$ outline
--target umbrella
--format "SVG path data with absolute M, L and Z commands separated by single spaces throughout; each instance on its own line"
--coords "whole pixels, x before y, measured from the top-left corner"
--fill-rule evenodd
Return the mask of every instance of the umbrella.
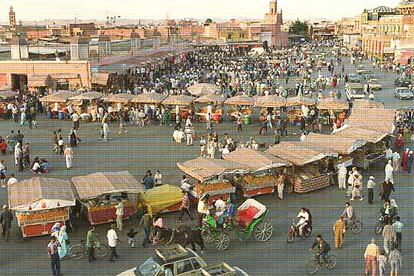
M 254 98 L 242 95 L 243 96 L 237 96 L 227 99 L 225 102 L 226 105 L 235 105 L 248 106 L 252 106 L 255 104 L 255 100 Z
M 131 100 L 132 103 L 145 104 L 160 104 L 166 97 L 165 95 L 157 93 L 144 93 L 137 96 Z
M 259 97 L 256 99 L 255 106 L 260 107 L 267 108 L 269 107 L 278 108 L 282 107 L 286 105 L 286 99 L 282 97 L 275 95 L 271 95 L 267 96 Z
M 209 103 L 222 104 L 225 100 L 225 98 L 219 95 L 213 94 L 209 94 L 211 95 L 206 95 L 199 98 L 194 101 L 197 103 L 203 103 L 207 104 Z
M 291 98 L 287 98 L 286 106 L 297 106 L 306 105 L 310 106 L 311 105 L 315 105 L 316 103 L 313 99 L 309 98 L 301 97 L 293 97 Z
M 196 98 L 191 96 L 183 95 L 172 95 L 163 100 L 162 103 L 164 105 L 174 105 L 187 106 L 191 104 Z
M 110 95 L 104 98 L 103 98 L 105 102 L 114 103 L 119 103 L 126 104 L 130 102 L 135 96 L 130 94 L 122 93 L 123 94 L 118 94 Z
M 191 94 L 195 96 L 202 96 L 207 95 L 214 94 L 220 90 L 221 89 L 217 86 L 213 84 L 205 83 L 197 83 L 187 88 L 190 93 Z

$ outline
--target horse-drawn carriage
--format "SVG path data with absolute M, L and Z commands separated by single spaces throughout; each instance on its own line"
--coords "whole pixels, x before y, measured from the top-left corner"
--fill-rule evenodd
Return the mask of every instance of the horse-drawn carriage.
M 268 210 L 263 204 L 253 199 L 247 199 L 238 209 L 237 214 L 235 219 L 230 218 L 224 223 L 219 225 L 214 217 L 214 216 L 209 215 L 205 217 L 201 231 L 202 238 L 206 243 L 213 244 L 218 251 L 224 251 L 229 247 L 230 241 L 230 233 L 234 232 L 239 240 L 244 240 L 250 238 L 253 234 L 255 240 L 264 242 L 271 238 L 273 231 L 273 227 L 270 221 L 265 220 Z

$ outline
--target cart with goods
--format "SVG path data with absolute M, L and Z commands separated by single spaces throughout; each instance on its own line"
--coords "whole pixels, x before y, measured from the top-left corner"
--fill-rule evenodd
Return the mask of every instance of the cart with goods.
M 233 183 L 241 192 L 244 197 L 250 197 L 265 194 L 273 193 L 277 184 L 277 175 L 283 172 L 287 172 L 291 167 L 291 163 L 274 156 L 270 154 L 247 148 L 239 148 L 223 157 L 225 160 L 240 164 L 248 169 L 251 173 L 242 176 L 236 175 L 233 179 Z
M 141 192 L 138 196 L 137 205 L 138 209 L 146 207 L 150 214 L 163 213 L 173 212 L 179 210 L 181 206 L 182 196 L 182 190 L 178 187 L 171 185 L 166 184 L 152 189 Z
M 229 182 L 230 181 L 223 179 L 235 174 L 248 172 L 248 169 L 244 166 L 237 163 L 225 160 L 200 157 L 198 158 L 181 163 L 177 163 L 177 166 L 185 173 L 198 181 L 198 182 L 190 192 L 191 195 L 197 200 L 208 194 L 210 202 L 219 198 L 226 199 L 237 189 Z
M 287 181 L 293 185 L 293 191 L 297 193 L 307 193 L 327 187 L 331 185 L 332 172 L 328 170 L 330 159 L 333 160 L 333 157 L 337 157 L 338 153 L 328 148 L 323 148 L 319 146 L 308 144 L 301 142 L 283 142 L 271 148 L 266 152 L 268 153 L 289 161 L 294 165 L 294 172 L 287 175 Z
M 216 218 L 212 215 L 209 215 L 204 218 L 202 228 L 201 227 L 203 240 L 208 243 L 213 244 L 218 251 L 224 251 L 229 247 L 230 241 L 230 233 L 234 232 L 239 240 L 245 240 L 253 236 L 254 236 L 255 240 L 263 242 L 269 240 L 273 233 L 273 227 L 270 221 L 266 220 L 268 210 L 263 204 L 253 199 L 248 199 L 238 208 L 235 222 L 231 217 L 222 225 L 218 225 Z
M 224 199 L 222 200 L 227 200 L 231 194 L 235 193 L 236 189 L 229 181 L 225 180 L 214 180 L 216 181 L 211 181 L 203 183 L 197 183 L 194 187 L 193 191 L 190 191 L 190 193 L 194 198 L 198 200 L 202 198 L 207 195 L 209 195 L 209 202 L 213 202 L 220 198 Z
M 81 202 L 86 208 L 86 213 L 88 220 L 91 225 L 103 224 L 115 221 L 117 205 L 122 202 L 124 206 L 124 212 L 123 219 L 127 219 L 135 214 L 137 210 L 137 198 L 139 193 L 144 190 L 144 189 L 129 172 L 107 172 L 105 173 L 95 173 L 90 175 L 84 176 L 73 177 L 72 180 L 78 194 Z
M 69 208 L 76 205 L 74 193 L 69 181 L 47 178 L 32 178 L 34 179 L 24 180 L 8 186 L 8 191 L 9 203 L 10 209 L 16 212 L 17 223 L 24 238 L 28 237 L 49 235 L 54 224 L 58 222 L 63 226 L 69 219 Z
M 270 194 L 273 193 L 277 184 L 277 177 L 273 175 L 254 175 L 250 174 L 242 177 L 239 181 L 235 181 L 236 188 L 239 188 L 243 196 L 249 198 L 255 196 L 266 194 Z

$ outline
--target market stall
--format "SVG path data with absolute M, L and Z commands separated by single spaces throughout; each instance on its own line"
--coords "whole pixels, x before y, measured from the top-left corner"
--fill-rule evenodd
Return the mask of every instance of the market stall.
M 290 122 L 298 123 L 301 122 L 303 113 L 302 107 L 311 107 L 316 106 L 316 102 L 313 99 L 305 97 L 291 97 L 286 99 L 286 108 L 288 116 Z
M 345 122 L 345 124 L 351 126 L 388 134 L 393 134 L 395 130 L 395 109 L 375 108 L 353 108 L 351 115 Z
M 63 225 L 69 220 L 69 208 L 76 205 L 75 194 L 69 182 L 70 181 L 48 178 L 41 178 L 37 177 L 32 179 L 24 180 L 8 186 L 8 200 L 9 208 L 16 212 L 17 223 L 24 238 L 25 237 L 41 236 L 51 234 L 52 227 L 57 221 Z
M 344 121 L 347 117 L 347 115 L 349 108 L 349 103 L 346 101 L 336 99 L 332 98 L 326 98 L 318 101 L 317 106 L 318 111 L 319 109 L 319 116 L 322 120 L 322 123 L 326 125 L 329 124 L 336 123 L 337 128 L 340 128 Z
M 194 198 L 199 199 L 207 194 L 210 196 L 210 200 L 213 201 L 221 196 L 225 199 L 235 192 L 235 188 L 225 177 L 239 173 L 245 173 L 249 171 L 242 165 L 232 162 L 220 159 L 215 159 L 200 157 L 198 158 L 181 163 L 177 163 L 177 166 L 185 173 L 198 181 L 191 193 Z
M 177 211 L 180 209 L 182 200 L 182 191 L 179 187 L 171 185 L 162 185 L 149 190 L 144 191 L 139 194 L 137 204 L 138 202 L 138 208 L 146 207 L 148 211 L 151 215 L 158 213 L 165 213 Z
M 91 92 L 86 92 L 69 98 L 69 100 L 73 106 L 74 111 L 78 113 L 82 119 L 88 119 L 92 117 L 96 117 L 98 107 L 98 103 L 100 99 L 104 97 L 104 94 L 99 92 L 89 91 Z
M 277 179 L 278 175 L 291 166 L 291 163 L 269 154 L 251 149 L 247 148 L 240 148 L 222 157 L 226 160 L 239 164 L 248 169 L 251 173 L 242 176 L 232 183 L 242 192 L 243 197 L 250 197 L 265 194 L 273 193 L 276 185 L 277 185 Z M 283 172 L 287 174 L 287 171 Z
M 81 176 L 73 177 L 72 180 L 78 194 L 80 202 L 85 206 L 88 220 L 91 225 L 102 224 L 114 221 L 116 218 L 116 206 L 118 203 L 118 199 L 121 198 L 124 203 L 124 214 L 123 218 L 126 219 L 135 214 L 136 210 L 138 193 L 144 190 L 144 187 L 136 181 L 134 177 L 129 172 L 125 171 L 123 172 L 114 172 L 96 173 L 85 176 Z
M 220 122 L 223 114 L 223 110 L 220 106 L 224 103 L 225 99 L 222 95 L 210 94 L 211 95 L 206 95 L 196 99 L 194 102 L 198 104 L 211 104 L 215 106 L 212 109 L 212 117 L 213 121 L 218 122 Z M 207 116 L 207 107 L 200 107 L 196 113 L 199 119 L 199 121 L 205 121 Z
M 173 114 L 173 119 L 175 119 L 178 113 L 181 119 L 185 119 L 189 116 L 192 115 L 190 107 L 196 98 L 191 96 L 183 95 L 171 95 L 162 101 L 162 105 L 167 106 L 175 106 L 175 110 L 174 108 L 171 112 L 172 116 Z
M 384 103 L 374 101 L 370 100 L 360 99 L 355 99 L 352 104 L 352 107 L 356 109 L 365 108 L 385 108 Z
M 59 91 L 54 93 L 53 93 L 43 97 L 38 100 L 44 105 L 44 106 L 47 112 L 47 117 L 51 119 L 57 116 L 58 116 L 59 119 L 64 119 L 66 116 L 68 112 L 67 108 L 67 104 L 70 98 L 80 94 L 82 92 L 76 91 Z
M 14 100 L 17 94 L 16 92 L 9 90 L 2 90 L 4 91 L 0 91 L 0 117 L 6 117 L 7 111 L 7 105 L 9 102 Z
M 331 178 L 332 172 L 328 170 L 329 162 L 335 161 L 338 154 L 329 149 L 311 145 L 308 145 L 301 142 L 283 142 L 268 149 L 266 153 L 270 154 L 284 160 L 288 161 L 293 164 L 294 168 L 293 172 L 287 176 L 287 181 L 290 186 L 288 187 L 288 191 L 293 191 L 297 193 L 306 193 L 327 187 L 331 185 Z
M 385 144 L 384 140 L 389 135 L 386 133 L 382 133 L 366 129 L 359 128 L 355 127 L 346 126 L 342 128 L 335 131 L 331 136 L 335 138 L 336 141 L 337 137 L 344 137 L 356 139 L 361 139 L 367 142 L 363 147 L 356 150 L 351 154 L 353 161 L 354 166 L 366 169 L 372 164 L 384 159 L 385 155 Z
M 208 83 L 197 83 L 187 88 L 189 92 L 189 93 L 194 96 L 198 97 L 207 95 L 216 94 L 219 92 L 220 92 L 220 87 L 219 87 L 216 85 Z
M 224 104 L 233 107 L 228 110 L 228 114 L 235 120 L 240 112 L 243 117 L 244 117 L 244 122 L 246 125 L 250 124 L 250 118 L 253 112 L 252 106 L 253 107 L 255 103 L 256 99 L 248 96 L 242 95 L 240 96 L 236 96 L 225 100 Z
M 157 93 L 143 93 L 134 97 L 131 101 L 131 103 L 138 104 L 152 104 L 159 105 L 166 97 L 165 95 Z

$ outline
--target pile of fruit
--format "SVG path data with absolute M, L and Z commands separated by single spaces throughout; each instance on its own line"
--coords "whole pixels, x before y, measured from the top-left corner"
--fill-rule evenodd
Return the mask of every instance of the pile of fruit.
M 65 208 L 57 208 L 59 209 L 54 209 L 45 211 L 41 211 L 24 213 L 18 213 L 17 216 L 20 223 L 21 224 L 33 223 L 40 222 L 44 222 L 56 220 L 62 218 L 67 218 L 68 216 L 68 210 Z
M 114 209 L 118 203 L 119 202 L 114 202 L 114 204 L 110 204 L 100 205 L 89 206 L 88 209 L 92 212 L 97 212 L 105 210 Z M 128 201 L 125 201 L 124 204 L 124 208 L 125 208 L 133 203 L 130 202 Z
M 253 175 L 247 175 L 242 179 L 245 180 L 241 182 L 241 184 L 243 187 L 247 187 L 251 186 L 256 187 L 265 187 L 276 186 L 277 184 L 277 180 L 276 176 L 268 175 L 257 176 Z
M 207 194 L 211 195 L 209 196 L 229 193 L 233 193 L 234 191 L 234 187 L 227 181 L 221 181 L 219 182 L 212 182 L 200 184 L 196 184 L 194 188 L 195 193 L 200 196 Z

